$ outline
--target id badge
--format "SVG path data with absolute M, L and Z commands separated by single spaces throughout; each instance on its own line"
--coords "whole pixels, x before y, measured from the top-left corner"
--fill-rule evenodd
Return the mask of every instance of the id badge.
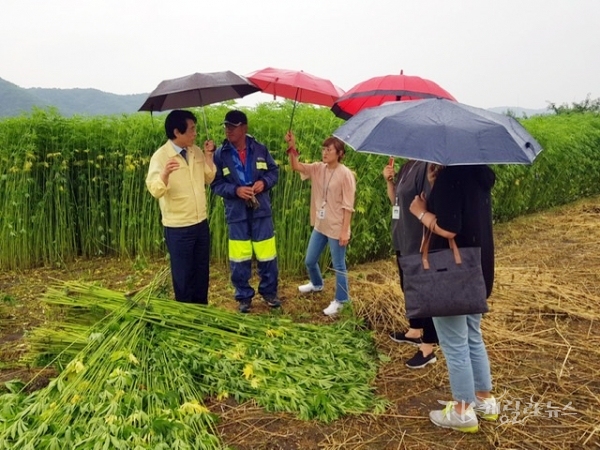
M 398 206 L 393 206 L 392 213 L 392 219 L 398 220 L 399 218 L 400 220 L 400 207 Z
M 317 217 L 320 219 L 324 219 L 325 217 L 325 209 L 319 209 L 317 212 Z

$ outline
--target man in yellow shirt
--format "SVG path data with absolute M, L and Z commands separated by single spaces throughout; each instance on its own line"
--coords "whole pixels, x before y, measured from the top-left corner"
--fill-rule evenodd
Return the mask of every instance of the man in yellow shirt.
M 181 302 L 207 304 L 209 279 L 210 235 L 207 217 L 205 186 L 213 181 L 216 171 L 213 161 L 215 146 L 212 140 L 204 142 L 204 152 L 195 145 L 197 120 L 193 113 L 183 110 L 174 110 L 167 115 L 165 122 L 165 131 L 169 140 L 152 155 L 146 180 L 146 185 L 152 196 L 158 199 L 164 228 L 164 235 L 170 256 L 173 287 L 176 300 Z

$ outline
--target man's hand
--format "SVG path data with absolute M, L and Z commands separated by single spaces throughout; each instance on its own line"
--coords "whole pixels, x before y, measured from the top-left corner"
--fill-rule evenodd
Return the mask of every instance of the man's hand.
M 247 186 L 241 186 L 237 188 L 236 189 L 236 195 L 241 198 L 245 200 L 248 200 L 254 196 L 254 194 L 253 187 Z
M 160 175 L 161 179 L 166 186 L 168 183 L 169 177 L 172 172 L 176 170 L 180 167 L 179 163 L 174 157 L 169 159 L 163 170 L 161 171 Z
M 203 146 L 205 154 L 206 153 L 213 153 L 216 149 L 215 145 L 213 140 L 206 140 Z
M 254 194 L 258 194 L 264 191 L 265 187 L 264 181 L 260 180 L 259 180 L 255 182 L 252 187 L 252 190 Z

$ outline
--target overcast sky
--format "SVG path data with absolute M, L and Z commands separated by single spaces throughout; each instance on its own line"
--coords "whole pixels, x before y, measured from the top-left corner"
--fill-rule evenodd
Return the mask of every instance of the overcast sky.
M 345 90 L 368 78 L 401 72 L 433 80 L 449 92 L 460 102 L 479 107 L 516 106 L 527 108 L 546 108 L 549 102 L 562 104 L 600 96 L 600 0 L 305 0 L 292 2 L 284 0 L 3 0 L 0 9 L 0 77 L 22 87 L 67 88 L 94 88 L 118 94 L 148 93 L 162 80 L 202 72 L 230 70 L 242 75 L 267 66 L 305 71 L 330 80 Z M 259 98 L 261 102 L 266 94 L 253 94 L 245 99 Z

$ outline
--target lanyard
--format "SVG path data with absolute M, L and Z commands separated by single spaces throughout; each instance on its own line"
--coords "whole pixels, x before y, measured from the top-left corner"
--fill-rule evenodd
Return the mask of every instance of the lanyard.
M 399 194 L 400 187 L 401 185 L 404 181 L 410 174 L 414 168 L 417 163 L 418 162 L 412 162 L 411 165 L 408 170 L 404 173 L 402 175 L 399 180 L 397 186 L 396 184 L 396 189 L 395 206 L 398 206 Z
M 332 178 L 338 166 L 336 166 L 333 170 L 328 181 L 326 185 L 325 184 L 327 169 L 327 167 L 325 168 L 323 178 L 323 184 L 325 188 L 323 192 L 323 201 L 322 205 L 325 206 L 327 201 L 328 188 Z

